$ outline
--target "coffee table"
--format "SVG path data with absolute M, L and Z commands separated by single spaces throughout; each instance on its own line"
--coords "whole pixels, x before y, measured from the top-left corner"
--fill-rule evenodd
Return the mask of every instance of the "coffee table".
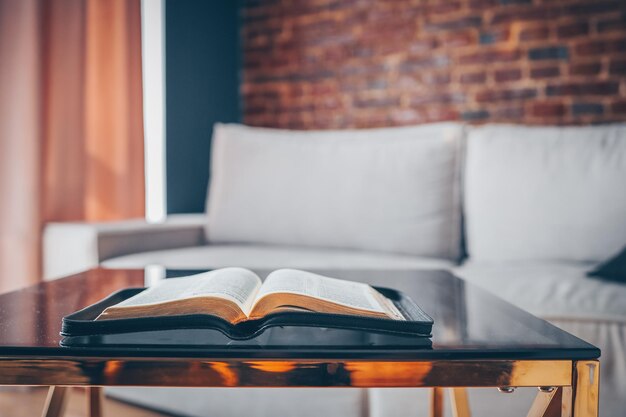
M 61 347 L 60 325 L 63 316 L 93 303 L 119 289 L 144 286 L 144 270 L 94 270 L 0 295 L 0 385 L 50 385 L 44 416 L 62 415 L 68 387 L 89 386 L 91 416 L 101 416 L 101 386 L 249 387 L 410 387 L 431 389 L 431 416 L 442 416 L 444 388 L 450 388 L 453 412 L 460 417 L 470 415 L 465 387 L 496 387 L 505 392 L 518 387 L 539 387 L 528 416 L 556 416 L 597 417 L 598 411 L 599 375 L 599 349 L 551 325 L 444 271 L 318 271 L 324 274 L 399 289 L 410 295 L 434 320 L 432 348 L 418 347 L 405 338 L 379 337 L 366 334 L 309 340 L 305 329 L 290 328 L 272 329 L 274 338 L 264 334 L 248 342 L 225 343 L 222 334 L 209 335 L 197 346 L 183 347 L 168 343 L 141 347 L 127 343 L 104 341 L 93 346 Z M 170 275 L 180 275 L 180 271 L 170 271 Z M 258 271 L 262 277 L 270 271 Z

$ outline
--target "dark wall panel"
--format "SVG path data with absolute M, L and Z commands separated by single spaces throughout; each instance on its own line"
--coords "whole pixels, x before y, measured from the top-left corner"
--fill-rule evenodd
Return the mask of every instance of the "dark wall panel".
M 166 155 L 167 213 L 203 212 L 204 208 L 209 173 L 210 141 L 214 122 L 234 122 L 240 120 L 239 84 L 240 60 L 238 1 L 167 0 L 165 13 L 166 29 Z

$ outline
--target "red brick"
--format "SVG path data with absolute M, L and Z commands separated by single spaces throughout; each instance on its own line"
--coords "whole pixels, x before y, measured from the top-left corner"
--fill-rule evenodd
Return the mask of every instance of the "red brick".
M 600 72 L 602 67 L 600 62 L 590 62 L 592 63 L 587 63 L 575 64 L 570 66 L 569 73 L 572 75 L 596 75 Z
M 451 76 L 450 73 L 424 73 L 419 75 L 423 82 L 428 84 L 435 85 L 445 84 L 449 84 L 451 80 Z
M 546 86 L 546 94 L 549 96 L 567 96 L 571 95 L 575 96 L 584 95 L 613 95 L 619 93 L 619 83 L 611 81 L 597 81 L 593 82 L 567 83 L 553 84 Z
M 301 103 L 295 104 L 284 104 L 273 108 L 270 110 L 286 113 L 290 112 L 295 113 L 304 113 L 311 112 L 315 110 L 315 106 L 311 103 Z
M 464 73 L 460 75 L 459 81 L 463 84 L 469 84 L 484 83 L 486 80 L 486 73 L 484 72 L 475 72 L 471 73 Z
M 588 22 L 584 21 L 562 24 L 557 29 L 557 34 L 558 38 L 562 39 L 571 38 L 579 36 L 588 34 L 589 30 L 589 26 Z
M 405 61 L 400 63 L 399 68 L 401 72 L 412 72 L 418 70 L 422 70 L 425 68 L 438 68 L 445 67 L 449 65 L 449 57 L 442 55 L 438 56 L 431 56 L 421 57 L 409 59 Z
M 565 6 L 563 12 L 567 14 L 579 15 L 586 16 L 592 14 L 599 13 L 614 12 L 619 5 L 619 1 L 602 1 L 596 0 L 586 3 L 576 3 L 569 5 Z
M 494 78 L 496 82 L 515 81 L 521 79 L 522 75 L 521 71 L 518 67 L 513 69 L 498 70 L 494 72 Z
M 395 97 L 378 97 L 376 98 L 357 98 L 353 103 L 355 107 L 360 108 L 383 108 L 391 106 L 399 106 L 399 98 Z
M 507 8 L 502 8 L 502 11 L 496 12 L 491 19 L 491 24 L 499 24 L 524 21 L 529 21 L 550 20 L 559 16 L 560 11 L 558 7 L 540 5 L 530 8 L 526 7 L 522 9 L 514 8 L 509 9 Z
M 456 1 L 447 1 L 443 2 L 429 4 L 423 4 L 420 10 L 426 13 L 431 14 L 448 14 L 452 12 L 458 11 L 462 6 L 460 2 Z
M 337 97 L 328 97 L 316 103 L 315 104 L 315 109 L 336 110 L 344 107 L 342 101 Z
M 604 20 L 600 20 L 597 24 L 596 28 L 599 33 L 612 32 L 617 32 L 621 31 L 622 32 L 626 31 L 626 13 L 623 13 L 621 17 L 619 18 L 608 19 Z
M 530 74 L 531 78 L 536 79 L 549 78 L 556 77 L 560 75 L 560 71 L 559 67 L 553 66 L 548 67 L 543 67 L 533 68 L 530 70 Z
M 455 108 L 447 107 L 443 107 L 431 106 L 429 105 L 424 111 L 426 118 L 428 122 L 434 122 L 443 121 L 458 120 L 459 116 L 458 112 Z
M 483 11 L 484 9 L 489 8 L 495 6 L 499 6 L 500 3 L 499 0 L 469 0 L 467 3 L 468 7 L 473 10 Z
M 355 124 L 362 128 L 371 128 L 387 126 L 392 121 L 390 115 L 386 112 L 381 111 L 372 111 L 354 114 L 354 124 Z
M 610 62 L 609 67 L 609 73 L 612 75 L 626 75 L 626 59 L 615 59 Z
M 626 115 L 626 100 L 620 100 L 613 102 L 611 106 L 611 111 L 616 114 L 622 114 Z
M 371 64 L 366 66 L 356 65 L 352 64 L 343 66 L 340 70 L 341 75 L 347 76 L 370 75 L 374 75 L 386 72 L 386 66 L 379 64 Z
M 435 93 L 426 95 L 422 94 L 416 94 L 411 100 L 411 105 L 418 105 L 434 103 L 436 104 L 440 104 L 461 103 L 465 101 L 465 95 L 458 93 Z
M 459 57 L 459 64 L 489 64 L 495 62 L 511 62 L 519 60 L 521 56 L 520 50 L 488 50 L 486 51 L 480 51 Z
M 550 29 L 546 26 L 538 26 L 534 27 L 529 27 L 524 29 L 520 31 L 519 35 L 519 39 L 522 41 L 544 40 L 548 38 L 550 33 Z
M 512 100 L 528 99 L 536 97 L 537 91 L 533 88 L 524 88 L 522 89 L 494 90 L 495 89 L 485 90 L 476 94 L 475 98 L 477 102 L 507 101 Z
M 575 49 L 577 54 L 583 56 L 590 56 L 601 55 L 609 53 L 617 53 L 626 51 L 626 37 L 621 39 L 600 40 L 584 42 L 577 45 Z
M 520 106 L 514 107 L 500 107 L 492 113 L 496 119 L 507 119 L 520 120 L 524 118 L 525 112 L 524 107 Z
M 384 78 L 371 78 L 367 79 L 355 78 L 350 78 L 343 82 L 340 87 L 341 91 L 357 93 L 358 92 L 370 90 L 383 90 L 387 89 L 389 85 L 388 81 Z M 317 94 L 322 95 L 326 93 Z M 312 94 L 316 94 L 313 91 Z
M 428 22 L 424 25 L 424 29 L 428 31 L 436 31 L 455 30 L 480 27 L 482 23 L 482 17 L 478 15 L 473 16 L 466 16 L 461 18 L 436 22 Z
M 536 102 L 531 107 L 531 114 L 536 117 L 559 117 L 564 116 L 566 112 L 566 108 L 564 104 L 560 102 Z

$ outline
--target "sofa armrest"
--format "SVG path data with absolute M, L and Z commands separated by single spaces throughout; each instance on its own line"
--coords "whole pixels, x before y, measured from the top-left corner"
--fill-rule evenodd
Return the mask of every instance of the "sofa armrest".
M 96 223 L 82 222 L 50 223 L 45 226 L 43 237 L 43 259 L 44 279 L 54 279 L 97 266 L 104 260 L 128 254 L 148 251 L 200 245 L 205 242 L 204 233 L 206 219 L 204 214 L 180 214 L 169 216 L 163 223 L 149 223 L 142 219 Z

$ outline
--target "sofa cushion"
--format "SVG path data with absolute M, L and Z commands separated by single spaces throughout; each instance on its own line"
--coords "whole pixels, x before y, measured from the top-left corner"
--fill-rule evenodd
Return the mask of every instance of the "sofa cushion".
M 452 271 L 458 276 L 489 291 L 511 303 L 536 315 L 600 348 L 602 369 L 600 377 L 600 407 L 604 416 L 620 416 L 626 407 L 626 358 L 626 285 L 600 281 L 586 277 L 586 273 L 592 264 L 579 262 L 468 262 Z M 482 305 L 472 303 L 470 298 L 467 306 L 468 326 L 473 326 L 472 335 L 481 334 L 486 338 L 492 337 L 481 318 L 493 314 Z
M 457 260 L 460 250 L 460 222 L 459 169 L 463 128 L 461 124 L 441 123 L 412 127 L 335 131 L 292 131 L 219 124 L 215 126 L 212 149 L 211 178 L 207 206 L 208 218 L 207 239 L 213 243 L 261 243 L 369 250 Z
M 171 269 L 207 269 L 225 267 L 234 265 L 254 269 L 298 268 L 303 269 L 450 269 L 455 264 L 445 260 L 404 255 L 362 251 L 288 247 L 281 246 L 229 244 L 231 245 L 212 245 L 173 249 L 132 254 L 110 259 L 102 263 L 105 267 L 116 268 L 142 268 L 148 265 L 161 265 Z
M 476 261 L 525 260 L 545 260 L 602 261 L 623 247 L 626 234 L 626 124 L 586 127 L 527 127 L 507 125 L 490 125 L 471 129 L 468 135 L 464 196 L 467 246 L 469 256 Z
M 586 274 L 592 264 L 583 262 L 486 262 L 470 261 L 452 270 L 456 275 L 489 291 L 509 302 L 535 315 L 548 320 L 615 321 L 626 324 L 626 286 L 620 284 L 605 282 L 587 277 Z

